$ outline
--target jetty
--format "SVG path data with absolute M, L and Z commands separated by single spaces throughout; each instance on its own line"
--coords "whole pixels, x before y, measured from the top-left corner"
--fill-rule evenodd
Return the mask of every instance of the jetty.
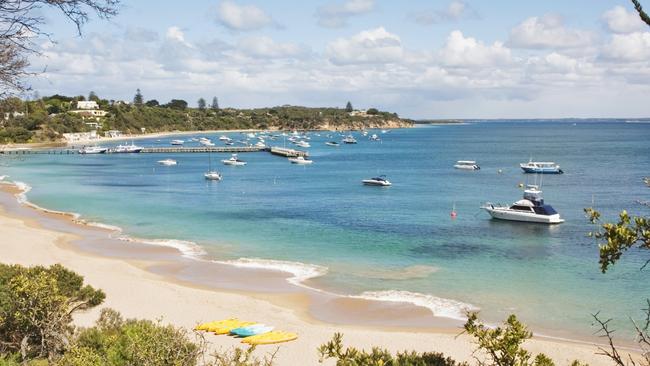
M 170 147 L 144 147 L 139 153 L 156 154 L 154 153 L 164 154 L 187 153 L 232 153 L 267 152 L 276 155 L 287 157 L 309 156 L 308 152 L 299 150 L 279 147 L 240 146 L 205 146 L 189 147 L 174 146 Z M 59 149 L 38 149 L 17 148 L 13 149 L 0 149 L 0 154 L 13 155 L 52 154 L 62 155 L 73 154 L 79 154 L 78 149 L 65 148 Z M 105 154 L 113 154 L 110 150 Z

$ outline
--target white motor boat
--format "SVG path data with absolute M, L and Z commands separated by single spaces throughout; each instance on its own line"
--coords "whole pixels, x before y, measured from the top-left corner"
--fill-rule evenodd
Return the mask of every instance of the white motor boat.
M 237 154 L 232 154 L 232 156 L 228 159 L 221 160 L 222 163 L 226 165 L 237 166 L 243 166 L 247 164 L 248 163 L 244 161 L 239 159 L 238 158 Z
M 332 146 L 337 147 L 341 145 L 337 142 L 335 141 L 331 141 L 324 143 L 329 146 Z
M 304 141 L 301 140 L 301 141 L 296 142 L 296 145 L 300 147 L 307 148 L 311 147 L 311 146 L 308 142 Z
M 184 140 L 176 139 L 170 141 L 170 144 L 174 146 L 179 146 L 184 144 Z
M 363 185 L 380 186 L 390 186 L 393 184 L 388 180 L 387 180 L 385 175 L 380 175 L 380 176 L 362 180 Z
M 565 222 L 556 211 L 549 205 L 545 204 L 542 195 L 542 191 L 538 189 L 538 186 L 532 185 L 528 185 L 524 192 L 523 198 L 509 206 L 496 205 L 491 203 L 487 203 L 481 207 L 489 213 L 492 218 L 503 220 L 537 223 L 550 224 L 557 224 Z
M 79 155 L 80 154 L 102 154 L 107 152 L 108 148 L 103 147 L 99 146 L 85 146 L 78 150 Z
M 119 145 L 109 151 L 112 153 L 138 153 L 144 148 L 131 143 L 131 145 Z
M 212 141 L 205 139 L 207 140 L 203 140 L 199 141 L 200 144 L 204 146 L 215 146 L 215 145 Z
M 374 141 L 379 141 L 380 139 L 378 135 L 376 134 L 372 134 L 370 138 L 369 139 L 369 140 Z
M 357 140 L 351 135 L 347 135 L 342 141 L 343 143 L 348 144 L 356 144 L 357 142 Z
M 205 173 L 204 174 L 205 179 L 210 180 L 216 180 L 218 181 L 222 179 L 222 175 L 217 171 L 209 171 Z
M 302 156 L 300 156 L 296 157 L 288 158 L 289 161 L 293 164 L 303 165 L 312 164 L 313 162 L 312 160 L 306 159 Z
M 224 135 L 223 135 L 219 137 L 219 140 L 222 141 L 230 141 L 232 140 L 228 137 Z
M 464 170 L 480 170 L 480 166 L 475 162 L 477 161 L 470 161 L 460 160 L 461 161 L 457 161 L 453 168 Z
M 564 173 L 560 166 L 554 162 L 535 162 L 531 160 L 527 163 L 521 163 L 520 166 L 522 170 L 526 173 L 543 174 L 562 174 Z
M 157 161 L 158 164 L 166 166 L 172 166 L 177 165 L 177 161 L 172 159 L 163 159 L 165 160 L 161 160 Z
M 253 146 L 261 148 L 265 148 L 267 146 L 262 142 L 259 141 Z

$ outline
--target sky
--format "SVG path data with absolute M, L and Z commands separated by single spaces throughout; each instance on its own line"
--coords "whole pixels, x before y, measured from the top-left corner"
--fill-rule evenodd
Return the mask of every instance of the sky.
M 103 98 L 130 101 L 139 87 L 146 101 L 152 98 L 164 103 L 173 98 L 186 100 L 193 106 L 201 96 L 210 102 L 215 95 L 222 107 L 248 108 L 282 105 L 329 106 L 344 107 L 348 100 L 359 110 L 373 107 L 411 118 L 570 118 L 610 117 L 627 118 L 650 117 L 650 27 L 641 22 L 629 0 L 548 0 L 542 1 L 496 0 L 324 0 L 316 1 L 204 0 L 185 1 L 123 0 L 117 16 L 107 21 L 92 17 L 80 37 L 75 27 L 54 9 L 41 9 L 53 41 L 39 40 L 40 55 L 31 56 L 31 69 L 40 73 L 29 82 L 39 94 L 87 95 L 91 90 Z

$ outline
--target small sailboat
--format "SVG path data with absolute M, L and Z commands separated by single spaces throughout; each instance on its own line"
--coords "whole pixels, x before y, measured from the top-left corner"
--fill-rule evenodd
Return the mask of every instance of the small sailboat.
M 208 154 L 209 158 L 209 170 L 205 173 L 204 174 L 205 179 L 210 180 L 219 181 L 222 179 L 222 175 L 217 171 L 212 169 L 211 162 L 211 154 Z

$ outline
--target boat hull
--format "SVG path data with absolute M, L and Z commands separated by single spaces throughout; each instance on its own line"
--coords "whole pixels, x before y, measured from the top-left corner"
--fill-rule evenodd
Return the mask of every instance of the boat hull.
M 560 218 L 560 214 L 550 215 L 541 215 L 533 213 L 522 212 L 518 212 L 502 207 L 492 207 L 488 206 L 482 208 L 490 214 L 492 218 L 501 220 L 525 222 L 545 224 L 559 224 L 564 222 L 564 220 Z
M 542 168 L 538 168 L 526 167 L 522 166 L 521 169 L 525 172 L 523 173 L 534 174 L 561 174 L 565 173 L 561 170 L 563 169 L 553 168 L 546 168 L 548 169 Z
M 383 186 L 388 187 L 386 186 L 391 186 L 391 183 L 385 182 L 381 182 L 370 180 L 364 180 L 361 182 L 365 185 L 372 186 Z
M 456 164 L 458 165 L 454 165 L 455 170 L 456 169 L 465 170 L 478 170 L 481 168 L 477 166 L 460 165 Z

